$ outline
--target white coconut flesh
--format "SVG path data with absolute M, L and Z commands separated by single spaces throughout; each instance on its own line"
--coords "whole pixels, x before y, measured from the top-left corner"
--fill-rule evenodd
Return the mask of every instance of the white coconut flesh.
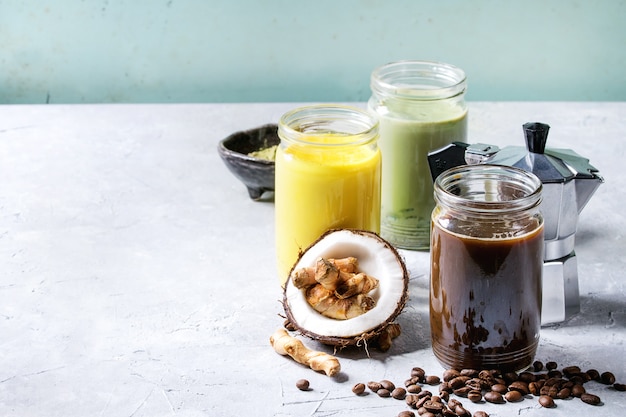
M 368 294 L 375 302 L 375 307 L 363 314 L 350 319 L 341 320 L 325 317 L 310 306 L 305 297 L 305 290 L 298 289 L 288 280 L 285 290 L 285 301 L 295 325 L 299 328 L 321 336 L 348 338 L 358 337 L 392 320 L 400 313 L 407 297 L 408 275 L 402 259 L 391 245 L 374 233 L 362 231 L 344 229 L 327 232 L 302 255 L 292 270 L 295 271 L 304 267 L 313 267 L 319 257 L 339 259 L 352 256 L 358 259 L 358 270 L 379 280 L 379 286 Z

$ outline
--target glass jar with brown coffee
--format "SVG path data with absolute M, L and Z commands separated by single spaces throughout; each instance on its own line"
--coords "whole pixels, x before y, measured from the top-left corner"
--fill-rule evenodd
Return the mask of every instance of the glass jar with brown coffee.
M 538 346 L 541 321 L 541 285 L 543 258 L 543 218 L 539 210 L 541 200 L 542 182 L 533 174 L 516 168 L 484 164 L 452 168 L 439 176 L 435 182 L 435 200 L 437 205 L 432 215 L 431 238 L 430 315 L 432 347 L 435 355 L 445 367 L 456 368 L 519 370 L 531 364 Z

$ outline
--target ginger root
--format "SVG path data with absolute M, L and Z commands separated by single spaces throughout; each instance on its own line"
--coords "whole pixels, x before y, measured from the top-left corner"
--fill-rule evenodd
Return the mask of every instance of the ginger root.
M 366 294 L 378 287 L 378 280 L 363 273 L 359 273 L 350 276 L 340 283 L 335 289 L 334 294 L 339 298 L 344 299 L 359 294 Z
M 320 371 L 331 377 L 339 373 L 341 368 L 338 358 L 324 352 L 310 350 L 298 339 L 289 335 L 285 329 L 278 329 L 270 338 L 270 343 L 276 352 L 282 355 L 288 355 L 297 362 L 305 365 L 316 371 Z
M 372 309 L 375 305 L 374 299 L 366 294 L 378 287 L 379 281 L 375 278 L 358 271 L 358 260 L 354 256 L 337 259 L 318 258 L 314 266 L 310 267 L 304 267 L 294 271 L 291 276 L 292 283 L 297 288 L 305 291 L 305 297 L 310 305 L 317 311 L 325 316 L 336 319 L 349 319 L 362 314 Z
M 305 297 L 307 301 L 316 311 L 329 318 L 345 320 L 358 316 L 372 309 L 375 304 L 374 300 L 366 294 L 359 294 L 346 298 L 340 298 L 336 296 L 334 292 L 327 289 L 321 284 L 317 284 L 306 289 Z

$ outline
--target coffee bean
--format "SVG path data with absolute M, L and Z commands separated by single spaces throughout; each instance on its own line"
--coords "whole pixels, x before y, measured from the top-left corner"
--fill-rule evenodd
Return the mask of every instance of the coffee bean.
M 443 409 L 444 405 L 440 402 L 429 400 L 423 404 L 423 405 L 426 410 L 432 413 L 436 414 L 440 413 Z
M 352 389 L 352 392 L 357 395 L 362 395 L 365 391 L 365 384 L 361 383 L 358 383 L 354 385 Z
M 476 411 L 473 415 L 473 417 L 489 417 L 489 414 L 484 411 L 480 410 L 478 411 Z
M 519 379 L 519 375 L 517 373 L 513 372 L 507 372 L 502 375 L 502 377 L 507 385 Z
M 305 391 L 309 389 L 309 381 L 305 379 L 301 379 L 297 381 L 296 382 L 296 387 L 300 390 Z
M 480 372 L 474 369 L 462 369 L 460 372 L 462 376 L 467 376 L 471 378 L 477 377 L 479 373 Z
M 467 398 L 471 401 L 475 403 L 477 403 L 481 401 L 482 399 L 482 393 L 479 391 L 478 391 L 472 390 L 474 391 L 470 391 L 467 395 Z
M 441 393 L 440 391 L 440 396 L 442 399 L 442 400 L 447 402 L 449 399 L 450 393 L 446 391 L 442 391 Z
M 493 391 L 497 392 L 501 394 L 505 394 L 508 390 L 507 386 L 500 384 L 496 384 L 491 387 L 491 391 Z
M 601 398 L 593 394 L 587 393 L 581 395 L 581 400 L 586 403 L 592 405 L 599 405 L 601 402 Z
M 423 379 L 425 376 L 425 370 L 419 367 L 413 367 L 411 371 L 411 376 L 413 377 L 417 377 L 421 379 Z
M 406 404 L 411 407 L 416 408 L 415 406 L 419 399 L 416 395 L 411 394 L 407 394 L 409 395 L 406 395 L 405 400 Z
M 376 394 L 380 397 L 385 398 L 387 398 L 391 396 L 391 392 L 388 389 L 382 388 L 377 391 L 376 390 Z
M 565 376 L 569 378 L 572 375 L 580 373 L 581 371 L 580 367 L 576 366 L 568 366 L 564 368 L 563 367 L 562 371 Z
M 478 378 L 473 378 L 467 381 L 466 381 L 465 385 L 473 390 L 482 390 L 484 385 L 480 379 Z M 490 388 L 490 384 L 486 384 L 485 389 L 486 389 Z
M 518 402 L 522 400 L 523 396 L 521 392 L 513 390 L 508 392 L 504 395 L 504 398 L 509 402 Z
M 549 378 L 561 378 L 563 377 L 563 373 L 557 369 L 549 370 L 547 374 Z
M 536 375 L 530 372 L 523 372 L 519 374 L 518 379 L 520 381 L 526 382 L 527 383 L 534 382 L 536 379 Z
M 463 397 L 467 397 L 468 393 L 473 390 L 472 389 L 472 388 L 465 386 L 454 390 L 453 393 L 458 396 Z
M 553 398 L 557 398 L 559 390 L 559 387 L 557 386 L 550 386 L 548 392 L 548 396 L 552 397 Z
M 570 381 L 574 384 L 581 384 L 581 385 L 589 381 L 587 374 L 583 373 L 579 374 L 574 374 L 568 377 Z
M 425 383 L 429 385 L 436 385 L 440 383 L 441 381 L 440 377 L 435 375 L 429 375 L 425 377 Z
M 586 390 L 582 385 L 576 384 L 571 389 L 571 395 L 575 397 L 579 397 L 586 392 Z
M 526 383 L 522 381 L 515 381 L 509 385 L 508 389 L 511 390 L 519 391 L 522 395 L 527 395 L 530 393 L 529 388 L 529 384 Z
M 544 395 L 541 395 L 538 400 L 539 404 L 543 407 L 547 408 L 551 408 L 555 407 L 555 403 L 552 397 Z
M 543 370 L 544 366 L 542 362 L 537 360 L 538 361 L 533 362 L 533 365 L 532 365 L 535 372 L 539 372 Z
M 459 401 L 453 398 L 449 400 L 447 404 L 449 408 L 456 408 L 456 406 L 461 405 L 463 404 Z
M 395 399 L 397 399 L 401 400 L 405 398 L 407 392 L 404 388 L 398 387 L 391 392 L 391 396 Z
M 616 383 L 613 384 L 614 389 L 618 391 L 626 391 L 626 384 L 616 382 Z
M 424 397 L 422 398 L 421 398 L 416 402 L 415 407 L 416 408 L 418 409 L 423 408 L 424 404 L 428 401 L 430 401 L 430 397 Z
M 562 388 L 557 394 L 557 398 L 560 399 L 566 399 L 570 397 L 571 395 L 571 390 L 568 388 Z
M 459 417 L 471 417 L 471 413 L 462 406 L 461 405 L 457 405 L 454 410 L 454 414 Z
M 415 414 L 411 411 L 401 411 L 398 415 L 398 417 L 415 417 Z
M 411 385 L 415 385 L 419 383 L 419 379 L 415 377 L 413 377 L 404 381 L 405 388 Z
M 600 373 L 595 369 L 590 369 L 585 373 L 589 376 L 590 380 L 600 380 Z
M 601 382 L 607 385 L 611 385 L 615 383 L 616 379 L 613 373 L 606 371 L 608 372 L 603 372 L 600 376 Z
M 421 386 L 414 384 L 412 385 L 410 385 L 406 388 L 407 392 L 415 394 L 421 392 L 422 390 Z
M 466 376 L 458 376 L 449 381 L 448 382 L 449 386 L 454 390 L 462 387 L 465 386 L 466 380 L 467 382 L 470 378 Z
M 492 372 L 492 371 L 487 370 L 483 370 L 479 372 L 478 377 L 478 378 L 487 380 L 491 380 L 495 379 L 494 375 Z
M 539 392 L 540 390 L 543 385 L 543 383 L 537 382 L 532 382 L 528 385 L 529 389 L 529 392 L 534 395 L 539 395 Z
M 381 387 L 391 392 L 392 391 L 395 389 L 395 384 L 392 382 L 388 380 L 381 380 L 380 383 Z
M 443 376 L 443 380 L 447 382 L 459 376 L 460 376 L 460 372 L 458 370 L 454 369 L 448 369 L 444 371 Z
M 371 381 L 367 383 L 367 387 L 373 392 L 376 392 L 382 388 L 382 386 L 379 382 Z
M 424 410 L 421 414 L 418 409 L 418 414 L 423 417 L 436 417 L 438 416 L 434 413 L 428 411 L 424 409 Z
M 446 417 L 458 417 L 454 411 L 455 410 L 453 410 L 446 406 L 442 411 L 443 412 L 439 415 L 441 416 Z
M 417 394 L 419 398 L 428 397 L 432 397 L 433 393 L 428 390 L 423 390 Z
M 546 363 L 546 369 L 549 370 L 553 370 L 557 368 L 558 367 L 557 363 L 553 361 L 550 361 Z
M 484 399 L 488 402 L 496 404 L 500 404 L 505 402 L 503 397 L 501 393 L 499 392 L 494 391 L 490 391 L 484 394 Z
M 446 392 L 450 393 L 453 390 L 449 383 L 450 382 L 443 381 L 439 386 L 439 391 L 442 392 Z

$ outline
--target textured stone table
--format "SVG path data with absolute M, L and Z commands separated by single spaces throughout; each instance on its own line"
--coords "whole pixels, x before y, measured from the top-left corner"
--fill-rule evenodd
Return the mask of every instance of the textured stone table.
M 403 332 L 387 354 L 350 350 L 338 353 L 343 371 L 336 379 L 317 374 L 273 352 L 268 338 L 282 323 L 281 293 L 275 273 L 272 202 L 251 202 L 244 187 L 227 170 L 215 152 L 218 141 L 234 131 L 275 121 L 295 103 L 275 104 L 0 106 L 0 414 L 9 416 L 394 416 L 407 408 L 404 402 L 370 395 L 358 398 L 351 393 L 353 383 L 387 379 L 401 384 L 415 365 L 440 376 L 443 370 L 430 351 L 427 298 L 428 253 L 402 251 L 411 273 L 410 299 L 399 319 Z M 626 382 L 626 237 L 625 193 L 626 103 L 470 103 L 470 141 L 502 145 L 522 143 L 522 123 L 539 120 L 552 125 L 548 146 L 574 149 L 589 158 L 606 180 L 581 214 L 576 245 L 580 277 L 581 311 L 566 322 L 543 328 L 537 359 L 613 371 L 621 382 Z M 575 399 L 559 401 L 556 409 L 541 409 L 535 398 L 504 405 L 475 404 L 462 400 L 469 410 L 485 409 L 493 416 L 613 416 L 626 414 L 626 394 L 591 381 L 585 387 L 602 398 L 604 404 L 595 408 Z M 309 378 L 312 390 L 303 393 L 294 387 L 298 378 Z M 310 347 L 333 352 L 326 347 L 305 340 Z

